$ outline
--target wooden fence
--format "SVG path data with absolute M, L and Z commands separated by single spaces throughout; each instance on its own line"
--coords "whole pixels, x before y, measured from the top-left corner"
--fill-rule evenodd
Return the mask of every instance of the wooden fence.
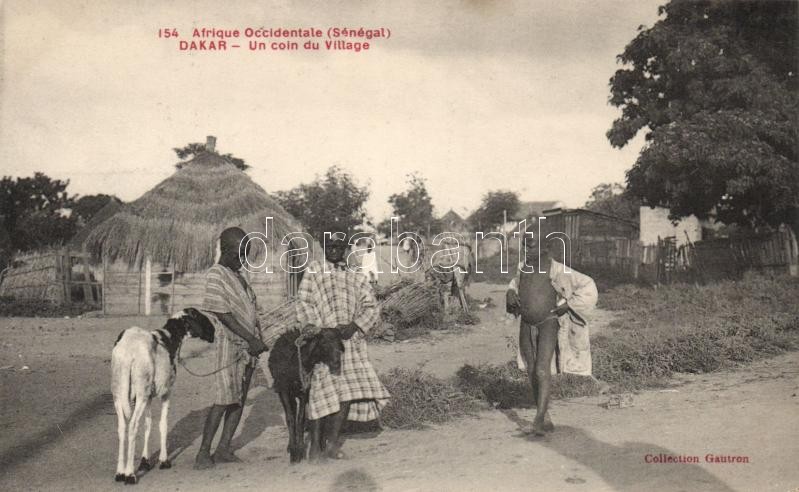
M 796 276 L 798 274 L 799 256 L 796 239 L 791 230 L 785 229 L 773 233 L 736 238 L 720 238 L 679 245 L 674 237 L 659 238 L 657 244 L 643 246 L 639 241 L 628 239 L 580 239 L 571 242 L 571 266 L 599 275 L 610 275 L 621 278 L 635 279 L 654 284 L 667 284 L 680 281 L 700 282 L 740 278 L 744 272 L 753 270 L 769 273 L 784 273 Z
M 202 304 L 205 290 L 206 278 L 205 272 L 185 272 L 175 271 L 173 267 L 167 267 L 146 261 L 142 270 L 130 270 L 119 264 L 104 267 L 103 275 L 104 295 L 103 313 L 110 315 L 167 315 L 188 307 L 196 307 Z M 296 276 L 280 271 L 269 274 L 263 273 L 251 274 L 249 282 L 256 294 L 259 306 L 265 309 L 285 302 L 289 296 L 295 293 L 300 279 Z
M 783 229 L 774 233 L 735 238 L 723 238 L 700 241 L 694 244 L 692 250 L 693 267 L 701 278 L 706 281 L 724 278 L 740 278 L 745 271 L 751 270 L 769 273 L 785 273 L 796 276 L 799 255 L 796 238 L 790 229 Z

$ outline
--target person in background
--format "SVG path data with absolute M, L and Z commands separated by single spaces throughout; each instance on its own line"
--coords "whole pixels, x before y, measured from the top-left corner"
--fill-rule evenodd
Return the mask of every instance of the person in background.
M 367 239 L 367 250 L 361 258 L 361 263 L 359 271 L 366 276 L 373 289 L 377 286 L 378 278 L 378 269 L 376 253 L 374 250 L 374 241 L 371 239 Z
M 596 285 L 590 277 L 570 269 L 556 259 L 559 241 L 551 240 L 541 245 L 539 257 L 539 241 L 526 235 L 524 240 L 525 261 L 519 264 L 520 274 L 510 282 L 506 295 L 506 308 L 509 313 L 521 316 L 517 362 L 520 368 L 527 371 L 536 404 L 536 415 L 532 425 L 526 432 L 538 435 L 553 431 L 554 425 L 548 412 L 551 373 L 570 373 L 591 377 L 591 358 L 586 314 L 595 307 L 598 296 Z M 557 359 L 553 360 L 557 348 Z
M 248 251 L 242 248 L 242 240 L 245 236 L 244 231 L 236 226 L 224 230 L 219 237 L 220 256 L 217 264 L 210 268 L 206 276 L 206 287 L 202 309 L 216 315 L 208 318 L 216 320 L 215 345 L 216 361 L 215 368 L 216 398 L 208 413 L 203 430 L 203 437 L 194 465 L 195 469 L 206 469 L 220 463 L 241 461 L 233 452 L 230 446 L 241 417 L 248 390 L 258 355 L 268 350 L 260 338 L 256 314 L 256 296 L 241 272 L 242 262 Z M 224 416 L 224 423 L 222 434 L 214 454 L 210 454 L 211 443 Z

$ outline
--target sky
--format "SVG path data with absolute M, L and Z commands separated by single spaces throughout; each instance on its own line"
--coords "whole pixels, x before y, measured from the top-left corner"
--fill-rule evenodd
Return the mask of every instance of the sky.
M 0 75 L 0 174 L 25 177 L 40 171 L 54 178 L 70 179 L 69 192 L 83 194 L 107 193 L 132 201 L 174 172 L 176 157 L 171 148 L 217 136 L 217 150 L 243 158 L 253 167 L 247 173 L 268 192 L 292 188 L 338 165 L 371 190 L 366 212 L 377 221 L 391 214 L 388 197 L 407 188 L 407 174 L 416 172 L 425 178 L 437 213 L 474 211 L 488 190 L 515 190 L 523 200 L 559 200 L 571 207 L 583 206 L 593 187 L 602 182 L 622 182 L 644 143 L 641 134 L 624 149 L 613 149 L 604 135 L 620 111 L 608 104 L 608 81 L 618 67 L 616 58 L 640 27 L 656 23 L 659 0 L 419 1 L 272 2 L 158 1 L 4 1 L 0 13 Z M 247 51 L 247 38 L 240 38 L 242 48 L 215 52 L 179 51 L 177 40 L 190 41 L 194 27 L 234 29 L 319 27 L 389 28 L 391 38 L 372 40 L 370 49 L 362 52 L 320 51 Z M 177 28 L 179 39 L 158 37 L 161 28 Z

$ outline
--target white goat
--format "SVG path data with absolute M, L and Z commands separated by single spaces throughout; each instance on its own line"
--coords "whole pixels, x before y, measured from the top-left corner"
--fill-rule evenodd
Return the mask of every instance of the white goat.
M 149 438 L 152 422 L 150 403 L 153 397 L 160 397 L 162 401 L 159 430 L 161 443 L 159 456 L 160 468 L 170 468 L 166 444 L 170 393 L 176 377 L 176 359 L 179 348 L 185 336 L 194 336 L 212 343 L 214 338 L 214 327 L 206 317 L 194 308 L 187 308 L 177 313 L 161 328 L 151 331 L 136 327 L 128 328 L 121 333 L 112 351 L 111 364 L 112 377 L 111 388 L 118 421 L 119 452 L 115 480 L 134 485 L 137 481 L 133 466 L 137 433 L 142 414 L 145 418 L 145 429 L 142 458 L 138 469 L 146 471 L 152 467 L 148 460 L 149 450 Z

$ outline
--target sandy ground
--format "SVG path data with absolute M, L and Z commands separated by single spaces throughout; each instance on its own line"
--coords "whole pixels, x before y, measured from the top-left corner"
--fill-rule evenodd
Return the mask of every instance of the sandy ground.
M 269 490 L 630 490 L 796 490 L 799 485 L 799 435 L 799 353 L 791 353 L 732 372 L 678 377 L 672 389 L 635 394 L 632 408 L 604 409 L 607 396 L 555 402 L 552 414 L 558 430 L 547 438 L 530 438 L 519 432 L 519 426 L 532 420 L 532 410 L 493 411 L 421 431 L 387 431 L 349 436 L 345 446 L 350 459 L 314 465 L 289 466 L 285 448 L 287 439 L 279 403 L 271 391 L 260 385 L 253 390 L 235 445 L 246 464 L 222 465 L 203 473 L 191 469 L 207 406 L 214 396 L 211 379 L 195 378 L 179 368 L 170 421 L 169 449 L 175 466 L 170 470 L 155 470 L 139 478 L 141 490 L 213 490 L 247 488 Z M 123 486 L 113 483 L 116 454 L 116 419 L 109 390 L 109 352 L 120 330 L 131 325 L 157 328 L 163 318 L 0 319 L 0 490 L 105 490 Z M 516 324 L 504 322 L 500 307 L 480 313 L 483 322 L 464 331 L 440 332 L 424 340 L 370 345 L 371 358 L 380 372 L 393 367 L 418 367 L 442 377 L 450 376 L 464 363 L 505 362 L 513 355 L 507 346 L 506 336 L 516 337 Z M 190 339 L 183 354 L 195 354 L 187 363 L 196 371 L 211 370 L 210 347 Z M 494 297 L 500 306 L 501 287 L 476 283 L 471 295 Z M 698 457 L 699 463 L 646 463 L 659 455 Z M 707 454 L 744 456 L 749 463 L 707 463 Z M 594 331 L 600 331 L 613 314 L 600 311 Z

